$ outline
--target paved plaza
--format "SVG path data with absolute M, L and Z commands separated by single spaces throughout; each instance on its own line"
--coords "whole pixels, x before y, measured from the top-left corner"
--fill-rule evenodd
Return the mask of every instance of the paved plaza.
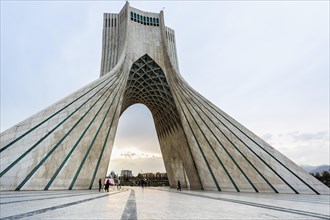
M 112 188 L 109 193 L 92 190 L 48 191 L 7 191 L 1 192 L 1 201 L 0 203 L 1 219 L 106 219 L 330 219 L 329 200 L 329 195 L 304 195 L 282 194 L 231 193 L 225 192 L 191 191 L 186 190 L 178 191 L 168 188 L 156 188 L 124 187 L 119 190 Z

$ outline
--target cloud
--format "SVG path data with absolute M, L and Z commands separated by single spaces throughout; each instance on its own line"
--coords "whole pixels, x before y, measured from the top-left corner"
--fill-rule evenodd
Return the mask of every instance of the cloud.
M 275 134 L 267 134 L 261 135 L 262 138 L 286 156 L 298 164 L 313 165 L 330 164 L 329 150 L 329 134 L 327 131 L 311 132 L 307 132 L 293 131 L 291 132 Z
M 325 140 L 329 139 L 329 135 L 328 132 L 324 131 L 320 132 L 308 133 L 301 133 L 298 131 L 288 133 L 283 135 L 286 136 L 287 136 L 293 139 L 293 141 L 297 142 L 302 141 L 310 141 Z
M 142 153 L 138 154 L 133 152 L 125 152 L 120 154 L 120 158 L 134 159 L 151 158 L 161 158 L 161 156 L 157 154 L 147 153 Z
M 129 152 L 125 152 L 127 153 L 122 153 L 121 152 L 120 157 L 125 158 L 133 158 L 137 156 L 137 154 L 135 153 Z
M 112 169 L 117 173 L 124 169 L 132 170 L 134 175 L 136 175 L 140 172 L 165 172 L 165 169 L 163 159 L 160 153 L 146 152 L 139 148 L 134 146 L 128 147 L 123 147 L 121 148 L 114 145 L 108 169 L 108 174 Z
M 313 142 L 329 142 L 329 134 L 327 131 L 323 131 L 306 133 L 302 133 L 298 131 L 293 131 L 291 132 L 275 134 L 271 134 L 269 133 L 261 135 L 261 138 L 268 142 L 277 142 L 281 141 L 281 142 L 300 143 L 298 142 L 306 143 L 306 141 Z
M 268 142 L 269 141 L 272 139 L 273 135 L 269 133 L 262 135 L 261 138 L 266 141 Z
M 147 152 L 143 152 L 138 149 L 135 147 L 124 148 L 120 148 L 114 147 L 113 150 L 111 158 L 111 160 L 126 159 L 139 159 L 158 158 L 162 158 L 161 154 L 157 153 Z

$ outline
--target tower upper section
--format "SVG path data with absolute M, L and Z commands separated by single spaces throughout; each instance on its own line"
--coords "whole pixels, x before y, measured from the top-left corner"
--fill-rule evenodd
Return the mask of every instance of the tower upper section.
M 163 11 L 159 13 L 145 12 L 129 6 L 128 1 L 119 13 L 104 13 L 103 22 L 102 52 L 100 76 L 104 75 L 114 68 L 121 56 L 126 56 L 132 63 L 146 53 L 151 57 L 162 67 L 164 67 L 164 59 L 169 59 L 175 69 L 179 72 L 175 40 L 175 34 L 173 30 L 165 26 Z

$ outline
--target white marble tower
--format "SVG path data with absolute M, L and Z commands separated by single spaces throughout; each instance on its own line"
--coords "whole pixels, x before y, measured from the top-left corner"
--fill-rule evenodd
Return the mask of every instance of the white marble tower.
M 103 21 L 103 36 L 101 69 L 100 78 L 42 111 L 1 133 L 1 146 L 0 150 L 1 160 L 0 182 L 1 190 L 91 189 L 97 187 L 99 178 L 105 178 L 120 115 L 130 106 L 136 103 L 145 104 L 152 113 L 166 170 L 171 186 L 175 187 L 178 179 L 185 186 L 195 189 L 241 192 L 253 192 L 319 194 L 329 194 L 329 189 L 294 163 L 209 101 L 188 85 L 180 75 L 176 50 L 175 34 L 173 30 L 165 26 L 164 16 L 163 12 L 157 13 L 144 12 L 129 6 L 128 2 L 119 13 L 105 13 Z

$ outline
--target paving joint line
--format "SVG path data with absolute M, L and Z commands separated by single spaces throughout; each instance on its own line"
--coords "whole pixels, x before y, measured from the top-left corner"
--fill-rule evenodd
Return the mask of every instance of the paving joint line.
M 246 205 L 261 208 L 268 209 L 285 212 L 290 213 L 307 216 L 312 217 L 320 218 L 321 219 L 325 219 L 329 220 L 330 219 L 330 215 L 326 215 L 318 213 L 311 212 L 293 209 L 286 208 L 268 205 L 252 202 L 245 201 L 241 200 L 234 199 L 220 198 L 204 195 L 200 195 L 192 194 L 185 192 L 178 192 L 169 190 L 157 189 L 156 189 L 150 188 L 154 190 L 159 190 L 173 193 L 182 194 L 190 196 L 200 197 L 205 198 L 234 203 Z
M 123 213 L 121 217 L 121 220 L 137 220 L 137 214 L 136 201 L 135 192 L 132 188 L 125 207 Z
M 32 211 L 16 215 L 1 218 L 1 220 L 9 220 L 16 219 L 25 218 L 40 214 L 55 210 L 68 207 L 70 206 L 79 204 L 97 199 L 102 198 L 113 195 L 125 192 L 129 189 L 125 189 L 125 190 L 121 192 L 117 192 L 100 196 L 90 198 L 64 204 L 50 207 L 42 209 Z
M 47 200 L 55 199 L 60 198 L 72 197 L 79 196 L 87 195 L 91 195 L 100 194 L 98 193 L 82 193 L 78 194 L 71 194 L 65 195 L 64 193 L 64 195 L 42 198 L 32 199 L 20 200 L 5 202 L 0 203 L 0 205 L 10 204 L 13 203 L 28 202 L 32 201 Z

